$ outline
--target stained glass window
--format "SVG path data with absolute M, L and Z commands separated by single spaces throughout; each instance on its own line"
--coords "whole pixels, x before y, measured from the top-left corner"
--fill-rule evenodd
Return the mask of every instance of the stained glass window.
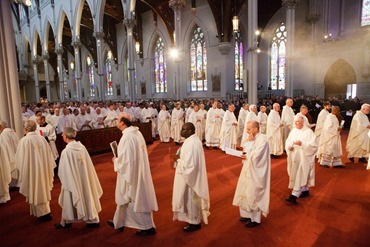
M 164 55 L 165 51 L 163 39 L 159 37 L 156 43 L 155 49 L 154 52 L 155 74 L 155 91 L 156 93 L 160 93 L 167 92 L 167 75 L 166 64 L 166 60 Z
M 370 0 L 363 0 L 362 2 L 361 19 L 361 26 L 363 26 L 370 25 Z
M 270 60 L 271 68 L 270 66 L 271 71 L 270 86 L 272 90 L 281 89 L 285 89 L 286 77 L 285 79 L 286 69 L 286 36 L 287 34 L 285 24 L 281 23 L 280 27 L 276 28 L 275 35 L 272 40 L 271 51 L 271 62 Z
M 86 61 L 87 69 L 87 73 L 89 85 L 89 90 L 91 98 L 96 96 L 96 87 L 94 79 L 94 63 L 89 55 L 88 57 L 87 55 Z
M 207 52 L 204 34 L 199 26 L 196 26 L 191 40 L 190 51 L 190 66 L 191 76 L 190 74 L 191 80 L 191 91 L 207 91 Z
M 234 47 L 235 53 L 234 57 L 235 61 L 235 90 L 243 90 L 243 68 L 244 70 L 243 61 L 243 48 L 242 37 L 239 31 L 235 35 L 235 43 Z
M 106 60 L 104 61 L 106 61 L 105 65 L 106 63 L 105 69 L 106 67 L 106 77 L 107 81 L 106 90 L 106 96 L 113 96 L 113 89 L 112 72 L 112 65 L 113 61 L 112 52 L 110 51 L 107 52 Z

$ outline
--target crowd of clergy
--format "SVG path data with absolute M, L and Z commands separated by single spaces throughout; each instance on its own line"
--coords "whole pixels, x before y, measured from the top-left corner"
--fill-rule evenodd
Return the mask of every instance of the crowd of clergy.
M 0 120 L 0 204 L 10 200 L 9 189 L 18 188 L 30 206 L 30 214 L 36 216 L 39 221 L 51 221 L 50 203 L 53 184 L 54 169 L 59 162 L 58 174 L 62 187 L 58 202 L 62 209 L 61 222 L 54 225 L 58 229 L 71 227 L 73 222 L 82 221 L 89 227 L 99 227 L 100 199 L 103 192 L 89 154 L 83 144 L 75 140 L 77 131 L 99 128 L 116 127 L 122 131 L 117 153 L 112 160 L 117 177 L 116 198 L 117 209 L 112 220 L 107 221 L 108 225 L 120 231 L 127 227 L 139 228 L 138 235 L 152 235 L 156 233 L 152 213 L 158 210 L 150 169 L 148 155 L 143 136 L 132 122 L 151 122 L 153 139 L 159 136 L 159 142 L 169 143 L 173 141 L 179 148 L 174 159 L 175 177 L 172 204 L 174 214 L 173 219 L 189 223 L 182 230 L 189 232 L 200 230 L 202 221 L 207 225 L 210 206 L 205 158 L 203 149 L 219 149 L 225 153 L 239 156 L 243 165 L 232 204 L 239 207 L 241 220 L 248 227 L 258 226 L 261 222 L 261 215 L 267 216 L 269 211 L 270 189 L 270 160 L 286 157 L 289 182 L 288 186 L 292 191 L 285 201 L 295 204 L 298 198 L 309 197 L 309 188 L 315 185 L 315 162 L 324 167 L 344 168 L 341 135 L 343 128 L 350 126 L 346 145 L 347 157 L 351 162 L 362 163 L 370 169 L 369 153 L 370 149 L 370 124 L 369 119 L 370 105 L 365 103 L 358 106 L 358 99 L 351 100 L 354 110 L 343 110 L 344 105 L 336 105 L 334 100 L 326 101 L 314 99 L 311 103 L 303 98 L 282 98 L 278 97 L 249 105 L 245 100 L 235 99 L 229 103 L 212 99 L 207 101 L 192 101 L 128 102 L 124 103 L 104 102 L 38 104 L 33 107 L 22 106 L 22 113 L 26 135 L 19 140 L 15 132 L 7 125 L 6 121 Z M 58 133 L 68 145 L 59 155 L 55 145 Z

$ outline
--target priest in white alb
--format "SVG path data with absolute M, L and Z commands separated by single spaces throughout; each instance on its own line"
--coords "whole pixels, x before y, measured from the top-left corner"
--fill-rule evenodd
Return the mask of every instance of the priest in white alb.
M 315 131 L 314 130 L 316 137 L 317 135 L 318 140 L 320 140 L 320 136 L 323 130 L 324 123 L 328 115 L 330 114 L 331 104 L 330 102 L 325 102 L 323 106 L 323 108 L 320 112 L 317 118 L 316 124 Z
M 297 198 L 308 197 L 309 195 L 309 187 L 315 186 L 315 158 L 318 145 L 316 136 L 313 131 L 304 124 L 304 118 L 297 114 L 294 119 L 294 124 L 295 126 L 290 133 L 285 143 L 285 147 L 287 151 L 287 169 L 289 177 L 289 183 L 288 188 L 292 189 L 292 194 L 285 200 L 295 205 Z
M 340 133 L 343 126 L 340 125 L 343 118 L 340 113 L 340 110 L 338 106 L 333 106 L 332 111 L 326 118 L 323 125 L 319 140 L 319 144 L 318 148 L 317 157 L 319 158 L 318 162 L 319 162 L 321 166 L 326 167 L 332 166 L 333 167 L 344 167 L 341 160 L 342 152 L 341 137 Z
M 352 120 L 347 140 L 346 149 L 348 153 L 348 157 L 353 163 L 355 158 L 359 158 L 359 161 L 366 164 L 367 162 L 366 157 L 368 157 L 370 150 L 370 140 L 367 134 L 370 128 L 370 123 L 367 115 L 369 114 L 370 110 L 370 104 L 364 104 L 361 106 L 361 110 L 357 111 Z
M 245 124 L 245 120 L 249 112 L 249 107 L 248 103 L 243 103 L 242 107 L 239 112 L 238 117 L 238 142 L 240 145 L 244 132 Z
M 218 148 L 220 144 L 220 133 L 222 121 L 223 111 L 217 107 L 218 103 L 217 101 L 214 101 L 211 108 L 208 110 L 206 120 L 205 134 L 206 146 L 208 148 Z
M 249 107 L 249 111 L 246 117 L 245 122 L 243 129 L 243 130 L 247 130 L 246 129 L 247 123 L 251 121 L 255 121 L 259 122 L 259 120 L 257 110 L 257 106 L 255 104 L 251 104 Z M 248 133 L 245 131 L 244 132 L 242 136 L 241 142 L 241 146 L 243 146 L 245 141 L 246 141 L 248 137 Z
M 293 127 L 293 122 L 295 114 L 292 108 L 293 104 L 293 99 L 291 98 L 287 98 L 286 101 L 286 105 L 283 106 L 281 117 L 281 121 L 283 124 L 283 129 L 282 127 L 283 135 L 283 143 L 285 142 L 289 134 Z
M 238 126 L 238 122 L 234 114 L 235 107 L 234 104 L 229 104 L 228 109 L 225 113 L 223 117 L 220 133 L 220 149 L 225 152 L 226 148 L 236 149 L 237 141 Z
M 54 168 L 56 167 L 55 160 L 49 145 L 45 139 L 45 138 L 36 133 L 36 123 L 29 119 L 25 124 L 25 130 L 26 134 L 20 141 L 16 153 L 15 161 L 19 174 L 20 187 L 19 192 L 26 197 L 26 202 L 28 202 L 30 207 L 30 214 L 36 216 L 39 221 L 51 221 L 51 208 L 50 210 L 51 191 L 53 187 L 53 182 Z
M 201 229 L 201 221 L 208 225 L 208 220 L 210 204 L 208 183 L 205 159 L 202 143 L 195 134 L 195 126 L 189 122 L 183 125 L 181 133 L 185 140 L 181 148 L 175 158 L 176 169 L 175 174 L 172 201 L 173 219 L 189 223 L 182 229 L 186 232 L 193 232 Z
M 123 112 L 118 119 L 117 128 L 122 131 L 122 136 L 118 145 L 118 157 L 113 157 L 114 170 L 117 174 L 115 197 L 116 205 L 117 205 L 113 220 L 108 220 L 106 224 L 122 232 L 125 227 L 139 229 L 135 235 L 143 236 L 156 234 L 155 224 L 153 218 L 153 211 L 158 211 L 157 201 L 151 174 L 146 144 L 143 136 L 137 127 L 132 126 L 131 116 Z
M 261 223 L 261 215 L 267 216 L 269 212 L 270 190 L 270 182 L 271 164 L 268 141 L 265 135 L 259 132 L 259 123 L 256 121 L 249 121 L 245 131 L 248 132 L 248 137 L 243 148 L 243 153 L 242 158 L 243 166 L 239 178 L 233 201 L 233 205 L 239 207 L 240 213 L 240 221 L 245 222 L 247 227 L 255 227 Z
M 199 140 L 202 141 L 203 139 L 204 133 L 203 135 L 202 119 L 204 118 L 204 114 L 203 113 L 199 111 L 199 106 L 195 104 L 193 104 L 193 110 L 190 114 L 189 119 L 188 117 L 188 122 L 194 123 L 196 136 L 198 136 Z
M 181 106 L 180 102 L 176 102 L 178 103 L 175 103 L 175 107 L 172 111 L 171 116 L 171 137 L 174 141 L 176 145 L 178 145 L 183 142 L 183 139 L 180 134 L 182 126 L 184 123 L 184 112 Z
M 162 142 L 169 142 L 170 140 L 171 133 L 170 130 L 171 116 L 167 110 L 166 109 L 166 105 L 162 104 L 161 109 L 158 115 L 158 131 L 161 143 Z
M 61 155 L 58 174 L 61 184 L 61 190 L 58 201 L 62 211 L 61 222 L 54 225 L 58 229 L 67 228 L 71 227 L 73 222 L 86 222 L 87 227 L 99 227 L 99 216 L 98 214 L 101 210 L 100 198 L 104 194 L 90 156 L 83 144 L 75 141 L 76 131 L 72 128 L 69 127 L 64 129 L 62 137 L 67 144 Z
M 278 103 L 274 103 L 273 108 L 270 112 L 267 119 L 267 129 L 266 134 L 268 139 L 270 152 L 271 156 L 274 158 L 283 154 L 283 150 L 284 150 L 283 146 L 282 127 L 284 126 L 281 121 L 281 119 L 279 113 L 280 109 L 280 105 Z
M 17 135 L 12 129 L 7 127 L 7 122 L 4 120 L 0 120 L 0 203 L 5 203 L 10 200 L 9 187 L 19 187 L 18 182 L 18 174 L 14 160 L 16 151 L 19 141 L 19 139 Z

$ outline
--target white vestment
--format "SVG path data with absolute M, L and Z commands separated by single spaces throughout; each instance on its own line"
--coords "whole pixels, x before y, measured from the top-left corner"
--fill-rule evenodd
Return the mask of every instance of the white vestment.
M 269 148 L 266 136 L 260 133 L 256 135 L 256 136 L 254 141 L 247 141 L 246 144 L 243 148 L 247 158 L 243 162 L 243 166 L 239 177 L 233 201 L 233 206 L 238 206 L 243 210 L 248 212 L 257 211 L 262 213 L 266 217 L 269 212 L 270 190 L 270 176 L 271 164 Z
M 326 119 L 322 127 L 322 131 L 319 139 L 319 145 L 318 149 L 317 156 L 321 165 L 340 166 L 342 165 L 341 159 L 342 151 L 341 138 L 340 133 L 338 130 L 339 126 L 339 122 L 336 116 L 330 113 L 326 118 Z
M 319 114 L 316 122 L 315 133 L 316 137 L 317 135 L 318 140 L 320 140 L 320 135 L 321 135 L 324 123 L 327 117 L 330 113 L 326 109 L 322 109 Z
M 146 230 L 155 227 L 152 215 L 152 211 L 157 211 L 158 207 L 152 179 L 145 140 L 141 133 L 137 127 L 132 126 L 122 130 L 122 135 L 118 147 L 118 156 L 114 161 L 114 171 L 117 172 L 117 176 L 115 196 L 117 207 L 113 220 L 115 229 L 125 226 L 143 230 Z
M 57 138 L 55 128 L 50 124 L 45 123 L 47 124 L 42 127 L 39 125 L 37 125 L 37 129 L 36 131 L 42 136 L 48 139 L 46 139 L 49 144 L 55 160 L 59 157 L 59 154 L 56 145 L 56 138 Z
M 28 132 L 20 141 L 17 149 L 15 162 L 19 173 L 20 188 L 19 192 L 26 197 L 26 201 L 30 204 L 30 214 L 39 217 L 50 213 L 50 207 L 49 203 L 51 199 L 51 190 L 53 186 L 53 178 L 54 172 L 53 170 L 56 166 L 53 154 L 45 138 L 34 132 Z
M 266 134 L 267 118 L 268 117 L 266 113 L 267 112 L 261 112 L 261 110 L 258 114 L 259 121 L 260 125 L 260 131 L 261 133 Z
M 92 122 L 91 116 L 89 114 L 85 113 L 84 115 L 80 113 L 76 118 L 76 124 L 77 130 L 88 130 L 92 129 L 91 124 L 92 126 L 91 120 Z
M 281 123 L 281 119 L 279 114 L 280 113 L 272 109 L 268 116 L 267 121 L 267 129 L 266 133 L 268 140 L 269 144 L 270 154 L 275 155 L 279 155 L 283 154 L 283 146 L 282 133 L 282 129 L 280 125 Z
M 69 127 L 73 128 L 73 129 L 77 130 L 77 128 L 72 116 L 70 115 L 63 115 L 59 118 L 58 123 L 57 130 L 57 134 L 61 134 L 63 132 L 64 128 Z
M 143 108 L 141 112 L 141 120 L 139 120 L 143 123 L 147 123 L 151 122 L 151 125 L 152 137 L 155 137 L 155 129 L 156 125 L 154 119 L 154 113 L 152 109 L 153 108 Z
M 245 122 L 245 120 L 246 118 L 249 112 L 250 111 L 243 109 L 245 108 L 241 108 L 239 112 L 238 119 L 238 141 L 240 145 L 244 132 Z
M 249 111 L 247 115 L 245 121 L 243 131 L 244 129 L 244 132 L 242 136 L 241 142 L 240 143 L 242 147 L 246 141 L 248 137 L 248 135 L 247 130 L 246 132 L 248 122 L 252 121 L 256 121 L 259 122 L 259 119 L 256 113 L 252 111 Z
M 106 118 L 104 119 L 104 123 L 106 127 L 113 127 L 117 126 L 117 120 L 118 116 L 116 111 L 114 110 L 109 110 L 111 109 L 107 110 L 106 114 Z
M 169 142 L 170 140 L 171 133 L 170 130 L 170 122 L 171 116 L 168 111 L 164 110 L 161 110 L 158 115 L 158 129 L 159 135 L 161 142 Z
M 96 114 L 92 115 L 92 125 L 94 129 L 99 129 L 104 128 L 104 120 L 105 116 L 101 113 L 100 114 L 94 113 Z
M 299 193 L 303 187 L 310 187 L 315 185 L 315 157 L 317 150 L 317 140 L 316 136 L 312 130 L 306 126 L 303 126 L 301 129 L 293 128 L 288 137 L 285 143 L 285 147 L 287 152 L 287 169 L 289 177 L 289 185 L 288 187 Z M 293 141 L 300 141 L 302 142 L 301 146 L 293 145 Z M 289 147 L 293 147 L 292 151 L 289 150 Z
M 174 213 L 173 220 L 177 220 L 187 222 L 190 224 L 200 224 L 202 219 L 205 224 L 208 224 L 208 220 L 210 204 L 208 183 L 205 159 L 202 143 L 197 136 L 194 134 L 187 138 L 186 138 L 180 150 L 180 157 L 176 163 L 176 168 L 174 182 L 172 202 L 172 209 Z
M 368 130 L 367 128 L 370 124 L 368 117 L 362 111 L 357 111 L 352 120 L 347 140 L 346 149 L 348 153 L 348 158 L 356 157 L 360 158 L 364 157 L 368 157 L 370 150 L 370 139 L 368 135 Z
M 179 142 L 177 143 L 183 142 L 184 139 L 181 137 L 180 132 L 184 123 L 184 110 L 183 112 L 182 108 L 178 109 L 174 108 L 172 111 L 171 120 L 171 137 L 174 141 L 175 142 Z
M 282 128 L 283 134 L 283 143 L 285 142 L 290 132 L 293 128 L 294 124 L 294 120 L 295 114 L 293 110 L 290 106 L 284 105 L 282 110 L 281 121 L 284 125 Z
M 16 151 L 19 141 L 17 134 L 13 130 L 9 128 L 5 128 L 0 134 L 0 203 L 4 203 L 10 200 L 9 185 L 13 186 L 17 186 L 18 178 L 18 174 L 16 168 L 15 161 L 14 163 Z M 13 183 L 12 181 L 13 178 Z
M 199 109 L 199 114 L 201 114 L 202 118 L 201 117 L 202 133 L 202 141 L 205 140 L 205 128 L 206 124 L 207 112 L 206 110 Z
M 234 114 L 234 112 L 230 112 L 228 109 L 224 115 L 221 126 L 220 135 L 220 148 L 223 152 L 227 148 L 236 149 L 237 141 L 238 125 L 237 127 L 238 122 Z
M 132 121 L 136 120 L 135 119 L 135 115 L 134 110 L 132 107 L 127 108 L 125 105 L 124 110 L 124 112 L 128 114 L 132 117 Z M 119 113 L 118 115 L 120 115 Z
M 195 133 L 196 135 L 199 139 L 201 142 L 203 139 L 204 134 L 203 132 L 202 119 L 204 118 L 204 114 L 202 112 L 198 111 L 197 112 L 193 111 L 192 111 L 189 116 L 188 121 L 189 122 L 193 123 L 195 127 Z
M 216 108 L 210 108 L 208 112 L 207 111 L 205 136 L 206 144 L 209 147 L 218 147 L 220 143 L 220 138 L 219 140 L 222 121 L 223 114 L 224 114 L 223 110 Z
M 99 200 L 103 194 L 101 186 L 93 164 L 89 154 L 84 146 L 80 142 L 70 141 L 62 152 L 59 164 L 58 175 L 61 182 L 61 190 L 58 202 L 62 209 L 62 220 L 61 224 L 69 223 L 72 221 L 84 221 L 98 223 L 99 219 L 98 213 L 101 211 L 101 205 Z

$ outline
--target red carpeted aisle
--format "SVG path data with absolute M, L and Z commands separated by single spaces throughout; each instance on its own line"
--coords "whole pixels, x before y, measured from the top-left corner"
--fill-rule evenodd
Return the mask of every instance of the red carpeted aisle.
M 29 207 L 24 197 L 17 192 L 11 192 L 11 201 L 0 205 L 0 246 L 162 246 L 291 246 L 370 246 L 368 237 L 370 226 L 370 171 L 366 171 L 364 165 L 350 163 L 344 154 L 345 169 L 327 169 L 316 166 L 316 186 L 312 188 L 310 197 L 299 200 L 298 205 L 289 205 L 283 200 L 289 195 L 285 156 L 272 160 L 271 193 L 270 213 L 267 218 L 263 218 L 260 226 L 249 230 L 239 220 L 239 210 L 231 204 L 241 165 L 240 159 L 226 155 L 219 150 L 205 150 L 211 200 L 211 213 L 208 226 L 203 225 L 200 231 L 192 233 L 184 233 L 181 228 L 187 224 L 172 220 L 171 201 L 174 171 L 172 158 L 178 147 L 171 143 L 161 143 L 157 141 L 148 147 L 153 179 L 160 211 L 154 213 L 154 218 L 157 228 L 157 235 L 146 237 L 135 236 L 135 229 L 126 228 L 121 234 L 104 223 L 113 217 L 115 209 L 114 193 L 116 176 L 111 163 L 111 154 L 92 156 L 104 193 L 101 201 L 103 209 L 100 214 L 101 226 L 97 229 L 87 229 L 83 223 L 76 223 L 69 229 L 56 230 L 53 225 L 60 220 L 61 210 L 57 202 L 60 189 L 59 179 L 55 179 L 51 203 L 53 222 L 39 223 L 29 215 Z M 347 133 L 343 133 L 343 141 Z

